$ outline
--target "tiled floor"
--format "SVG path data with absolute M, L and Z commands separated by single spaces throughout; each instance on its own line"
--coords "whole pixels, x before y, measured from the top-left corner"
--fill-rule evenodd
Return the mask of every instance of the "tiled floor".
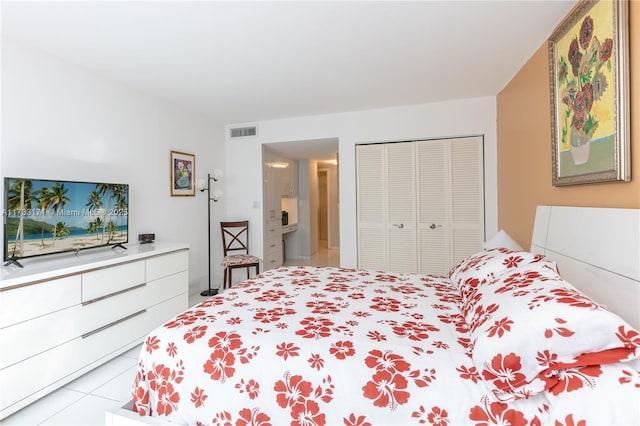
M 318 246 L 318 251 L 309 259 L 286 259 L 284 264 L 287 266 L 299 265 L 316 266 L 331 266 L 338 267 L 340 260 L 340 249 L 327 249 L 327 240 L 320 240 Z
M 106 363 L 1 421 L 0 425 L 81 425 L 85 426 L 105 424 L 105 411 L 124 404 L 132 398 L 130 394 L 135 372 L 140 345 Z M 308 260 L 288 260 L 285 265 L 339 266 L 339 249 L 326 249 L 326 242 L 320 242 L 318 252 Z M 189 307 L 206 298 L 198 294 L 190 296 Z

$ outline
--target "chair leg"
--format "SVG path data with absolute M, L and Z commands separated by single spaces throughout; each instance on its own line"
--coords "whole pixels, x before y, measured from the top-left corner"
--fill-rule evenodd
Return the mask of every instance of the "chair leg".
M 223 289 L 226 288 L 227 282 L 227 276 L 228 268 L 225 267 L 224 270 L 223 286 Z

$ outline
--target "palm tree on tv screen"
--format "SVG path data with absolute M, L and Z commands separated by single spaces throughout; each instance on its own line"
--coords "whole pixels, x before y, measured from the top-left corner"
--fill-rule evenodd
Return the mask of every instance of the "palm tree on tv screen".
M 59 211 L 65 207 L 66 203 L 72 201 L 65 195 L 69 190 L 65 188 L 64 183 L 56 182 L 47 190 L 46 195 L 48 198 L 48 204 L 47 202 L 48 209 L 53 209 L 54 216 L 58 215 Z M 56 227 L 54 225 L 53 232 L 53 242 L 55 245 L 55 240 L 57 235 L 56 231 Z
M 55 224 L 54 229 L 54 241 L 56 237 L 57 236 L 61 237 L 69 234 L 70 232 L 66 224 L 66 223 L 60 221 Z
M 51 205 L 50 188 L 42 187 L 37 191 L 38 203 L 38 207 L 44 217 L 47 214 L 50 206 Z M 48 224 L 43 220 L 41 223 L 41 247 L 43 248 L 45 247 L 44 236 L 45 228 L 46 230 Z
M 90 192 L 88 196 L 88 200 L 85 206 L 88 207 L 89 212 L 96 214 L 101 207 L 102 203 L 101 197 L 98 191 L 94 189 Z M 89 223 L 88 232 L 92 233 L 98 231 L 102 226 L 102 220 L 97 216 L 95 220 Z M 96 237 L 98 240 L 99 238 L 97 235 Z
M 89 233 L 93 233 L 98 231 L 102 229 L 103 227 L 103 223 L 101 218 L 100 217 L 96 217 L 95 221 L 90 222 L 87 229 Z M 96 233 L 96 239 L 98 240 L 100 239 L 100 235 Z
M 104 235 L 107 231 L 106 227 L 107 223 L 111 222 L 110 218 L 111 214 L 110 209 L 110 202 L 112 197 L 113 189 L 112 189 L 114 185 L 110 184 L 102 183 L 98 183 L 100 184 L 96 184 L 96 190 L 101 196 L 104 195 L 106 200 L 104 214 L 104 218 L 102 234 L 102 242 L 104 242 Z M 107 219 L 107 213 L 109 213 L 109 217 Z
M 111 221 L 107 224 L 106 229 L 108 233 L 108 237 L 107 244 L 109 244 L 114 236 L 117 230 L 116 224 L 112 221 Z
M 126 212 L 127 206 L 127 202 L 126 198 L 127 192 L 124 185 L 120 184 L 115 184 L 117 185 L 113 185 L 112 193 L 115 199 L 115 209 L 117 213 L 116 222 L 116 231 L 118 224 L 119 220 Z
M 13 249 L 12 257 L 16 257 L 18 253 L 21 257 L 24 253 L 24 216 L 27 210 L 32 209 L 32 203 L 38 201 L 37 197 L 32 191 L 32 182 L 29 180 L 17 180 L 10 184 L 8 199 L 8 204 L 7 208 L 10 210 L 17 210 L 19 213 L 19 222 L 16 231 L 16 237 Z

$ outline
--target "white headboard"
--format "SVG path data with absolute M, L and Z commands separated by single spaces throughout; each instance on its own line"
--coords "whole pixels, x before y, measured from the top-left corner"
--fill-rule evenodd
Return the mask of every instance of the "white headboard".
M 620 316 L 637 329 L 640 329 L 640 209 L 630 209 L 546 206 L 538 206 L 537 208 L 530 252 L 540 253 L 557 262 L 561 275 L 582 292 Z

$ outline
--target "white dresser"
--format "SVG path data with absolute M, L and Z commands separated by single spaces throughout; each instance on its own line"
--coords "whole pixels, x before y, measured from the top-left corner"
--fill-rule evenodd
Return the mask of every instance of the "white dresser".
M 77 254 L 25 260 L 23 269 L 12 266 L 3 268 L 0 284 L 0 420 L 103 363 L 141 343 L 148 332 L 188 308 L 188 246 L 184 244 L 156 244 L 130 245 L 127 250 L 119 249 L 93 250 Z

